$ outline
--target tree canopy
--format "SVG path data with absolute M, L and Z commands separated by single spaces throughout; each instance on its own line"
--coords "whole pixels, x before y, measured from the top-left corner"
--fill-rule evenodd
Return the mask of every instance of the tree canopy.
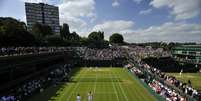
M 62 30 L 61 31 L 60 35 L 58 35 L 54 34 L 50 26 L 38 23 L 36 23 L 32 26 L 32 30 L 30 31 L 31 32 L 27 31 L 27 27 L 25 23 L 17 20 L 13 18 L 5 17 L 0 17 L 0 46 L 4 47 L 11 46 L 45 46 L 49 45 L 54 46 L 86 46 L 94 48 L 105 48 L 109 46 L 109 42 L 105 40 L 104 39 L 104 32 L 99 31 L 97 32 L 92 32 L 87 36 L 89 37 L 83 37 L 79 36 L 79 34 L 75 32 L 70 33 L 69 25 L 64 23 L 60 30 Z M 121 41 L 119 42 L 124 42 L 122 41 Z
M 48 46 L 63 46 L 64 45 L 64 41 L 62 39 L 59 35 L 51 35 L 53 36 L 48 36 L 46 39 L 48 43 Z
M 104 32 L 99 31 L 97 32 L 91 32 L 88 36 L 88 47 L 95 48 L 105 48 L 109 46 L 109 42 L 104 40 Z
M 104 40 L 104 32 L 98 31 L 100 32 L 92 32 L 88 35 L 88 39 L 91 40 L 100 40 L 98 41 L 103 40 Z
M 61 38 L 63 39 L 67 39 L 70 33 L 69 25 L 65 23 L 64 23 L 62 27 L 61 25 L 60 34 Z
M 115 33 L 111 35 L 109 39 L 109 42 L 112 43 L 123 43 L 124 41 L 124 39 L 122 35 L 118 33 Z
M 0 17 L 0 46 L 30 46 L 34 44 L 35 43 L 35 39 L 33 35 L 29 33 L 26 29 L 26 27 L 25 23 L 12 18 L 7 17 L 3 18 L 5 17 Z
M 50 36 L 54 34 L 50 26 L 41 24 L 39 23 L 35 23 L 32 28 L 32 32 L 31 30 L 32 34 L 36 37 L 36 39 L 41 41 L 46 40 L 44 39 L 48 36 Z

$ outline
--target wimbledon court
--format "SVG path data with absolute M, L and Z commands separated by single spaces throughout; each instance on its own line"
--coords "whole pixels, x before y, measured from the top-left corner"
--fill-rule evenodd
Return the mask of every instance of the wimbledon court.
M 156 98 L 148 92 L 140 82 L 134 78 L 128 72 L 128 70 L 121 68 L 114 68 L 110 67 L 106 68 L 101 68 L 99 67 L 98 69 L 92 68 L 93 69 L 87 68 L 80 68 L 72 77 L 71 81 L 68 83 L 63 84 L 56 92 L 56 94 L 48 98 L 49 101 L 76 101 L 76 98 L 77 94 L 81 94 L 81 101 L 87 101 L 87 95 L 90 90 L 93 94 L 93 101 L 156 101 Z M 43 99 L 43 101 L 45 100 L 43 97 L 48 96 L 48 92 L 51 93 L 51 90 L 46 89 L 48 90 L 40 94 L 37 99 L 36 96 L 31 100 L 35 100 L 40 101 L 39 99 Z

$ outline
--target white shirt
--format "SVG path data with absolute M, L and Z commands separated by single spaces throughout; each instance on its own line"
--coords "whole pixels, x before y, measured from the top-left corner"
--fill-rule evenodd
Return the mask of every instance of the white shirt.
M 92 101 L 92 97 L 93 99 L 92 95 L 93 94 L 88 93 L 88 101 Z
M 81 97 L 79 96 L 77 96 L 77 101 L 81 101 Z

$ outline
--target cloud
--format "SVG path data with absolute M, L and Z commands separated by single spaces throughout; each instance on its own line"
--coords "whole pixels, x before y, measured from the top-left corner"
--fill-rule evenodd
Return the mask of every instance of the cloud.
M 118 20 L 114 21 L 106 21 L 100 24 L 95 25 L 92 29 L 92 31 L 104 31 L 105 33 L 106 39 L 108 39 L 110 35 L 112 35 L 114 33 L 119 33 L 123 34 L 128 32 L 132 32 L 132 29 L 134 25 L 134 22 L 130 21 L 121 20 Z
M 26 20 L 26 16 L 23 16 L 20 20 L 26 23 L 27 23 Z
M 171 14 L 175 16 L 175 20 L 181 20 L 190 19 L 199 15 L 201 11 L 201 0 L 184 0 L 186 1 L 182 0 L 154 0 L 150 2 L 150 6 L 151 5 L 156 8 L 167 7 L 171 8 L 172 9 Z
M 87 23 L 83 20 L 75 17 L 67 16 L 65 17 L 61 17 L 60 20 L 61 23 L 67 23 L 71 26 L 69 26 L 71 31 L 76 31 L 77 32 L 82 29 L 86 27 L 87 25 Z
M 147 10 L 142 10 L 138 13 L 141 15 L 146 15 L 151 13 L 152 11 L 152 9 L 145 9 Z
M 65 14 L 69 16 L 80 17 L 91 17 L 95 15 L 94 11 L 95 7 L 95 1 L 93 0 L 63 0 L 65 1 L 61 4 L 59 6 L 61 14 Z
M 129 42 L 148 42 L 157 41 L 161 41 L 172 42 L 170 41 L 179 42 L 201 42 L 201 24 L 196 24 L 178 23 L 168 22 L 158 26 L 150 26 L 149 28 L 143 29 L 139 29 L 134 31 L 130 33 L 125 34 L 125 40 Z
M 95 7 L 95 1 L 93 0 L 64 0 L 63 3 L 59 4 L 58 7 L 59 5 L 60 19 L 60 24 L 67 23 L 69 24 L 71 31 L 75 31 L 82 35 L 87 29 L 87 24 L 86 20 L 83 19 L 88 18 L 90 18 L 92 23 L 96 18 Z
M 144 0 L 134 0 L 132 1 L 138 4 L 139 4 Z
M 42 3 L 40 2 L 46 3 L 50 3 L 50 0 L 20 0 L 24 2 L 37 3 Z
M 120 5 L 118 1 L 116 0 L 114 0 L 112 4 L 113 7 L 118 7 Z

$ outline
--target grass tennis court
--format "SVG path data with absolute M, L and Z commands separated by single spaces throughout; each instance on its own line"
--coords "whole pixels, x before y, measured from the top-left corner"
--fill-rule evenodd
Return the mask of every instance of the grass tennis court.
M 189 80 L 190 80 L 193 87 L 201 91 L 201 73 L 182 73 L 182 75 L 179 74 L 181 73 L 166 73 L 169 75 L 175 76 L 177 79 L 187 83 L 188 81 Z
M 78 93 L 81 95 L 81 101 L 87 101 L 87 94 L 89 91 L 93 92 L 93 101 L 156 101 L 155 97 L 150 94 L 140 83 L 140 82 L 136 80 L 130 75 L 129 74 L 127 70 L 122 68 L 113 68 L 107 67 L 109 68 L 100 68 L 96 69 L 82 68 L 73 75 L 72 78 L 71 82 L 60 85 L 57 87 L 51 87 L 46 90 L 42 93 L 36 95 L 31 98 L 30 101 L 48 101 L 46 100 L 53 101 L 76 101 L 76 97 Z

